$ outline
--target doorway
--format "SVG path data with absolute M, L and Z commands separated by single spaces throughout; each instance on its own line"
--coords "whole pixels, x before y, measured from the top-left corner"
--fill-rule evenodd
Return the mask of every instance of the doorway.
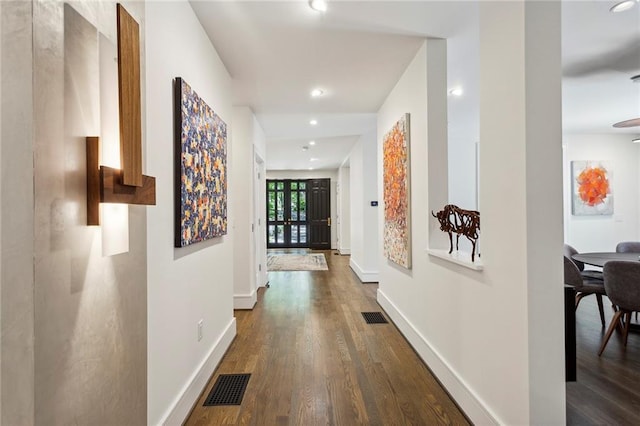
M 309 247 L 309 233 L 307 197 L 307 180 L 279 179 L 277 180 L 267 180 L 267 248 L 276 248 Z
M 298 248 L 331 249 L 330 188 L 330 179 L 268 179 L 266 185 L 267 235 L 267 248 Z
M 266 266 L 267 262 L 266 246 L 264 238 L 266 217 L 263 207 L 265 204 L 265 193 L 262 188 L 265 186 L 265 162 L 258 152 L 254 149 L 254 178 L 253 195 L 254 199 L 253 210 L 253 216 L 254 216 L 252 229 L 254 232 L 252 236 L 254 248 L 254 267 L 256 283 L 256 287 L 264 287 L 268 281 L 267 270 Z
M 313 249 L 326 250 L 331 249 L 331 224 L 330 201 L 330 179 L 312 179 L 308 181 L 309 199 L 309 216 L 310 238 L 309 247 Z

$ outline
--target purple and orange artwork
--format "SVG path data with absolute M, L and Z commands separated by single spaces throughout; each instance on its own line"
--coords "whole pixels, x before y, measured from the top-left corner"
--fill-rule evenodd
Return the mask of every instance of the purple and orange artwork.
M 391 130 L 383 138 L 383 188 L 384 210 L 384 234 L 383 241 L 384 255 L 390 260 L 406 268 L 411 268 L 410 207 L 410 137 L 409 114 L 404 114 L 402 118 L 394 124 Z
M 572 211 L 573 215 L 609 215 L 613 214 L 613 198 L 611 182 L 611 168 L 606 162 L 600 161 L 572 161 Z
M 182 247 L 227 234 L 227 128 L 225 123 L 193 89 L 182 78 L 176 78 L 175 89 L 176 115 L 176 155 L 178 163 L 176 169 L 176 234 L 175 243 L 176 247 Z

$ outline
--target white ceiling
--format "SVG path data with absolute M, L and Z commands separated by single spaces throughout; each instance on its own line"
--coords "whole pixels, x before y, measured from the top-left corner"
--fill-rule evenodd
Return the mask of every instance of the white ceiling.
M 478 139 L 478 8 L 476 2 L 454 1 L 329 1 L 329 10 L 323 14 L 312 11 L 305 0 L 287 1 L 190 1 L 193 8 L 232 77 L 234 85 L 234 104 L 251 106 L 267 136 L 267 169 L 336 168 L 342 163 L 360 134 L 375 131 L 375 114 L 426 37 L 448 38 L 448 85 L 464 87 L 464 96 L 450 99 L 449 114 L 449 136 L 474 141 Z M 640 73 L 640 5 L 633 10 L 618 14 L 608 13 L 613 1 L 563 1 L 563 120 L 565 132 L 605 133 L 610 132 L 640 133 L 638 128 L 620 130 L 610 127 L 615 122 L 640 116 L 640 84 L 632 84 L 629 77 Z M 326 96 L 314 99 L 309 96 L 311 89 L 319 86 L 326 90 Z M 311 139 L 317 144 L 305 152 L 301 149 Z M 318 119 L 318 126 L 308 125 L 311 118 Z
M 609 8 L 617 1 L 565 1 L 563 5 L 562 29 L 563 81 L 563 128 L 566 133 L 617 133 L 640 134 L 640 128 L 612 129 L 612 124 L 623 120 L 640 117 L 640 83 L 633 83 L 629 78 L 640 73 L 640 3 L 634 9 L 621 13 L 610 13 Z

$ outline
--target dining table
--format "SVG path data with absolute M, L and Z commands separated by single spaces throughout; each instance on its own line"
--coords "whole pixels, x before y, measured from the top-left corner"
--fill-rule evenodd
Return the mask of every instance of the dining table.
M 607 252 L 587 252 L 585 253 L 580 253 L 572 255 L 572 259 L 576 260 L 585 264 L 594 266 L 603 267 L 605 263 L 612 260 L 631 261 L 640 261 L 640 253 L 629 253 Z
M 603 267 L 605 263 L 612 260 L 627 261 L 635 261 L 640 262 L 640 253 L 629 253 L 607 252 L 586 252 L 572 255 L 572 259 L 573 259 L 586 264 L 599 267 Z M 630 323 L 630 331 L 635 332 L 640 332 L 640 324 L 636 323 Z

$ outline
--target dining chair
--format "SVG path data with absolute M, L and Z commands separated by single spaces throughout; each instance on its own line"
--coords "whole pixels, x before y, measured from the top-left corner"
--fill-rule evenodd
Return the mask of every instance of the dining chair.
M 564 258 L 564 283 L 573 287 L 576 292 L 575 309 L 577 310 L 579 304 L 582 299 L 588 295 L 595 294 L 598 305 L 602 327 L 605 327 L 605 321 L 603 304 L 603 300 L 602 296 L 607 294 L 604 287 L 604 281 L 600 280 L 585 278 L 581 275 L 579 270 L 575 263 L 570 258 L 565 255 Z
M 616 248 L 616 252 L 621 253 L 640 253 L 640 242 L 633 242 L 629 241 L 631 242 L 621 242 L 617 244 Z
M 597 270 L 585 270 L 585 266 L 583 262 L 575 260 L 572 256 L 579 253 L 575 248 L 568 244 L 564 244 L 564 255 L 570 259 L 578 268 L 583 278 L 600 280 L 604 279 L 601 271 Z
M 640 262 L 628 261 L 612 261 L 605 262 L 604 269 L 604 286 L 608 296 L 612 303 L 618 307 L 605 335 L 598 356 L 602 354 L 613 332 L 622 318 L 623 332 L 623 342 L 626 347 L 632 311 L 640 311 Z
M 629 241 L 627 242 L 621 242 L 617 244 L 616 248 L 616 252 L 621 253 L 640 253 L 640 242 Z M 638 320 L 638 312 L 636 312 L 636 320 Z

